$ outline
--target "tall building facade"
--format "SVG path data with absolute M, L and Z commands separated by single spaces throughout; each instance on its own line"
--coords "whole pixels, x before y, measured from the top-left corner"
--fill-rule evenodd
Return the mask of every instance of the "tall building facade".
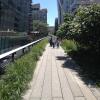
M 74 1 L 70 6 L 70 12 L 73 12 L 74 13 L 80 5 L 82 6 L 86 6 L 90 5 L 97 2 L 95 1 L 97 0 L 74 0 Z
M 12 30 L 14 31 L 25 32 L 25 31 L 27 32 L 29 30 L 30 20 L 29 21 L 30 15 L 31 5 L 32 1 L 30 0 L 0 0 L 0 31 L 9 31 L 7 30 L 12 31 Z
M 70 12 L 73 12 L 74 13 L 80 5 L 82 6 L 86 6 L 91 5 L 95 3 L 100 3 L 100 0 L 74 0 L 74 1 L 70 6 Z
M 41 21 L 45 23 L 47 23 L 47 9 L 42 9 L 40 8 L 40 4 L 33 4 L 32 7 L 32 15 L 33 21 L 36 20 Z
M 100 0 L 57 0 L 58 6 L 58 18 L 59 24 L 62 24 L 64 19 L 65 18 L 63 18 L 65 13 L 74 13 L 79 6 L 82 5 L 80 6 L 85 6 L 90 5 L 96 3 L 100 3 Z
M 58 28 L 58 18 L 55 18 L 55 34 L 57 32 Z
M 63 21 L 65 19 L 63 18 L 65 13 L 69 12 L 70 8 L 69 10 L 71 4 L 72 4 L 74 0 L 57 0 L 58 10 L 58 21 L 60 25 Z

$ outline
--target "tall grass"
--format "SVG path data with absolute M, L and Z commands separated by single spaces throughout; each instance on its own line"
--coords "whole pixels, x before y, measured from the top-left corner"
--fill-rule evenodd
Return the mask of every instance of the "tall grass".
M 65 51 L 65 52 L 76 51 L 78 49 L 77 45 L 75 41 L 65 39 L 65 40 L 62 41 L 61 45 Z
M 19 100 L 23 99 L 21 98 L 21 94 L 28 88 L 28 84 L 29 82 L 32 78 L 34 72 L 35 66 L 36 68 L 36 63 L 39 58 L 40 55 L 42 55 L 42 51 L 43 52 L 47 42 L 47 40 L 44 40 L 34 46 L 31 51 L 27 54 L 23 56 L 17 60 L 15 62 L 8 65 L 6 71 L 5 75 L 1 76 L 0 83 L 0 100 Z

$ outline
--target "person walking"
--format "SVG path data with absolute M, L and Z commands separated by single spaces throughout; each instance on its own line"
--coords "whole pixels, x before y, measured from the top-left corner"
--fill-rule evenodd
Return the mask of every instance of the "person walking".
M 55 48 L 56 42 L 56 38 L 54 37 L 53 36 L 52 43 L 53 48 Z
M 58 37 L 56 41 L 57 48 L 59 48 L 60 42 Z
M 53 46 L 52 37 L 50 37 L 49 42 L 50 46 L 52 47 Z

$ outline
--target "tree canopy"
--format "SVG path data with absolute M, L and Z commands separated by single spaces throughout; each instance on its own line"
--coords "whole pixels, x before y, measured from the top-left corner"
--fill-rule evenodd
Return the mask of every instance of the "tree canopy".
M 33 31 L 37 31 L 42 34 L 47 34 L 48 32 L 48 27 L 47 23 L 42 22 L 37 20 L 36 22 L 34 19 L 33 24 Z
M 59 28 L 57 34 L 59 37 L 64 38 L 66 37 L 68 39 L 70 38 L 75 40 L 80 43 L 80 44 L 91 48 L 96 48 L 94 49 L 98 51 L 100 44 L 100 5 L 94 4 L 95 5 L 91 5 L 86 7 L 80 7 L 77 11 L 75 15 L 73 16 L 69 14 L 66 14 L 64 18 L 64 22 Z

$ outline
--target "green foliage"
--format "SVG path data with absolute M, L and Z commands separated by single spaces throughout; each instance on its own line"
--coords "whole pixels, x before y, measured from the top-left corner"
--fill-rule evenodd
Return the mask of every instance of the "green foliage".
M 100 51 L 99 47 L 100 49 L 100 5 L 93 4 L 95 5 L 91 5 L 87 7 L 80 7 L 77 11 L 76 15 L 74 15 L 74 17 L 69 14 L 69 15 L 67 14 L 65 15 L 64 22 L 59 28 L 57 34 L 58 36 L 62 38 L 73 39 L 79 43 L 83 46 L 90 48 L 92 48 L 96 51 L 98 52 Z
M 66 36 L 67 30 L 68 32 L 68 26 L 70 26 L 66 23 L 63 23 L 59 28 L 59 30 L 58 30 L 56 35 L 61 38 L 65 38 Z
M 44 40 L 34 46 L 31 51 L 27 54 L 23 56 L 19 59 L 15 61 L 15 62 L 8 65 L 6 71 L 5 75 L 2 76 L 0 80 L 0 100 L 21 100 L 21 96 L 24 91 L 28 88 L 28 84 L 29 82 L 32 78 L 33 74 L 36 64 L 37 61 L 39 57 L 42 53 L 46 45 L 47 41 L 48 40 Z
M 71 22 L 69 21 L 72 21 L 74 16 L 72 14 L 66 13 L 64 16 L 64 22 L 69 23 Z
M 78 35 L 78 38 L 76 38 L 77 41 L 86 46 L 88 46 L 92 48 L 95 48 L 95 50 L 99 49 L 100 39 L 100 27 L 99 29 L 100 25 L 100 5 L 93 5 L 91 6 L 79 8 L 78 12 L 76 14 L 75 19 L 73 23 L 78 23 L 76 24 L 78 27 L 78 31 L 75 32 L 80 33 L 75 35 Z M 76 29 L 76 27 L 73 28 Z
M 64 48 L 74 59 L 80 66 L 81 70 L 85 77 L 94 80 L 96 82 L 98 82 L 98 86 L 100 86 L 100 60 L 99 62 L 100 54 L 100 5 L 96 4 L 85 7 L 80 7 L 75 14 L 74 17 L 68 17 L 71 16 L 67 14 L 64 19 L 64 24 L 61 25 L 58 30 L 58 35 L 59 37 L 68 39 L 76 41 L 79 45 L 78 44 L 78 49 L 74 50 L 73 47 L 71 50 L 72 44 L 73 43 L 63 42 L 62 45 Z M 70 51 L 72 52 L 69 52 Z
M 33 24 L 33 31 L 37 31 L 42 34 L 47 34 L 48 32 L 48 27 L 47 23 L 42 22 L 37 20 L 36 22 L 34 19 Z
M 62 41 L 61 45 L 64 49 L 66 52 L 77 51 L 78 47 L 77 43 L 73 40 L 68 40 L 66 39 Z
M 70 31 L 70 25 L 73 18 L 74 17 L 70 14 L 65 14 L 64 19 L 64 23 L 61 25 L 60 26 L 58 30 L 56 35 L 61 38 L 69 38 L 70 34 L 71 36 Z

